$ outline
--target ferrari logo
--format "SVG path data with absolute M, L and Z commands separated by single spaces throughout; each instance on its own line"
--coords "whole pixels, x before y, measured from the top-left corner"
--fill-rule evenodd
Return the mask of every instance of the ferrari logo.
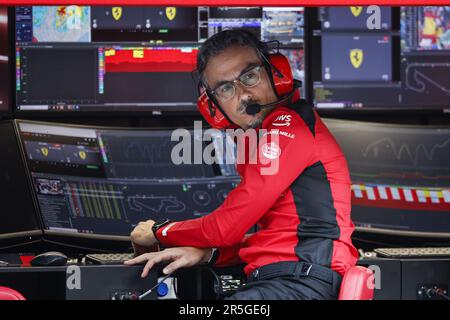
M 139 59 L 143 59 L 144 57 L 144 51 L 143 49 L 139 49 L 137 50 L 133 50 L 133 58 Z
M 166 14 L 167 18 L 171 21 L 175 18 L 176 14 L 176 7 L 166 7 Z
M 363 7 L 361 6 L 351 6 L 350 9 L 353 15 L 353 16 L 357 17 L 361 14 Z
M 360 49 L 353 49 L 351 50 L 350 51 L 350 61 L 354 68 L 356 69 L 360 67 L 363 61 L 363 51 Z
M 47 157 L 49 153 L 49 149 L 44 147 L 42 148 L 41 149 L 41 153 L 46 157 Z
M 122 14 L 122 8 L 120 7 L 114 7 L 113 6 L 112 11 L 113 18 L 117 21 L 121 18 Z
M 79 155 L 82 160 L 85 160 L 86 158 L 86 152 L 84 151 L 79 151 Z

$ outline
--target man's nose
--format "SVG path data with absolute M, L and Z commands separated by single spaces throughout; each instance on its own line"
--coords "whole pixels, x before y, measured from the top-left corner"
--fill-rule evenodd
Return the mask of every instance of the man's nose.
M 238 82 L 236 86 L 236 94 L 238 97 L 240 102 L 241 101 L 248 101 L 252 99 L 252 95 L 251 88 L 246 87 L 240 83 Z

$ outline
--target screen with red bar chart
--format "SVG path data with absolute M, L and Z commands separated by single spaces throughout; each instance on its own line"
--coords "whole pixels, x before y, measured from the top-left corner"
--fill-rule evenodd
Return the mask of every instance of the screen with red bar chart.
M 90 111 L 99 112 L 136 112 L 143 111 L 158 114 L 174 112 L 196 112 L 196 103 L 198 94 L 197 81 L 194 75 L 198 49 L 207 38 L 223 30 L 241 28 L 252 31 L 260 40 L 271 40 L 279 36 L 281 49 L 289 57 L 295 77 L 302 81 L 304 77 L 303 62 L 303 7 L 268 8 L 256 7 L 188 7 L 80 6 L 23 6 L 15 8 L 15 79 L 16 113 L 55 112 Z

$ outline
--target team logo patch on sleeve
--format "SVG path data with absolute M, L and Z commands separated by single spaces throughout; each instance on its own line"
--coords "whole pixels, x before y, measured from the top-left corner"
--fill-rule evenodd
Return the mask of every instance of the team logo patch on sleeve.
M 273 142 L 269 142 L 271 143 L 267 143 L 262 146 L 262 153 L 266 158 L 271 159 L 271 160 L 276 159 L 280 156 L 281 152 L 281 150 L 277 143 Z

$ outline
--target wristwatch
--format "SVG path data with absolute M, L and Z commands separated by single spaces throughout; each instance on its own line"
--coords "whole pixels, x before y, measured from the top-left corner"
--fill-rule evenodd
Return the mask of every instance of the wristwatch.
M 156 239 L 156 234 L 159 228 L 160 228 L 172 222 L 171 221 L 170 219 L 166 219 L 164 220 L 155 222 L 153 226 L 152 225 L 152 230 L 155 237 Z
M 214 266 L 218 259 L 219 255 L 219 250 L 216 248 L 212 248 L 212 252 L 210 257 L 206 264 L 212 266 Z

